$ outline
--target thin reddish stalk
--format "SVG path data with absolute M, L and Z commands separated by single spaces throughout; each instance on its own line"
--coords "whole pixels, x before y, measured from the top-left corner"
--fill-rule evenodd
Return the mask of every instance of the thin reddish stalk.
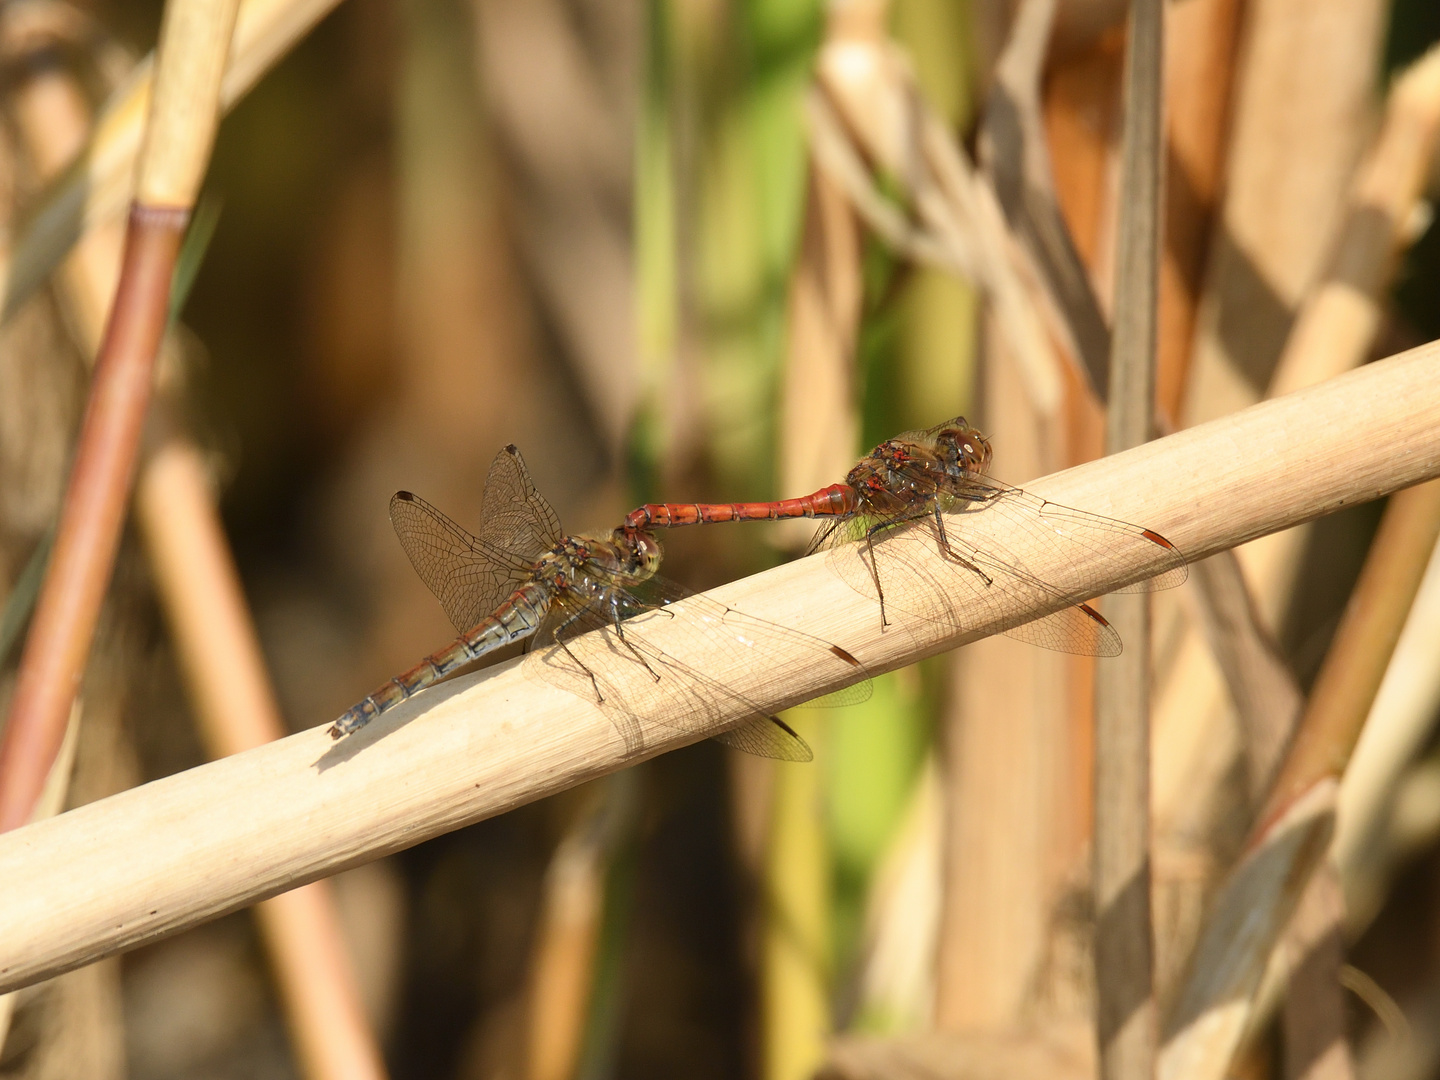
M 165 326 L 171 276 L 188 214 L 183 210 L 136 206 L 130 215 L 122 273 L 113 313 L 100 349 L 60 519 L 54 551 L 22 658 L 15 692 L 0 748 L 0 832 L 19 827 L 29 818 L 63 738 L 66 720 L 76 695 L 112 569 L 137 462 L 141 432 L 152 389 L 154 361 Z

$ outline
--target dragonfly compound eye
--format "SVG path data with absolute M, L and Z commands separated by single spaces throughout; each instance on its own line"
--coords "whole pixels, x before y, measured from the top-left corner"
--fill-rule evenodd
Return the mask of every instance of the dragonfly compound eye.
M 638 560 L 643 570 L 653 573 L 659 566 L 662 555 L 658 540 L 651 533 L 639 532 L 636 536 L 636 547 Z

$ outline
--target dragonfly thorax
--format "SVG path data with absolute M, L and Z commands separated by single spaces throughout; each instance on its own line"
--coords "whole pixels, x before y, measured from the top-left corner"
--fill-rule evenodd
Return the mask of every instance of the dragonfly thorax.
M 606 587 L 605 583 L 615 575 L 636 579 L 648 578 L 657 571 L 661 557 L 660 546 L 650 533 L 634 529 L 617 529 L 607 539 L 579 536 L 566 536 L 536 562 L 534 577 L 559 590 L 575 593 L 594 593 Z
M 859 494 L 865 512 L 884 516 L 901 515 L 924 506 L 935 497 L 945 483 L 945 464 L 929 448 L 903 440 L 890 440 L 879 445 L 847 474 L 847 481 Z

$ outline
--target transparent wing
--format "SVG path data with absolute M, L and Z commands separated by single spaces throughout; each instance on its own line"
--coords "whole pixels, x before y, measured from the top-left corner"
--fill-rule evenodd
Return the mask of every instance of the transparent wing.
M 961 632 L 1013 608 L 1017 599 L 1024 605 L 1052 605 L 1098 594 L 1114 557 L 1120 557 L 1152 571 L 1152 576 L 1131 589 L 1171 588 L 1186 579 L 1184 556 L 1154 531 L 1041 500 L 1022 491 L 979 478 L 945 500 L 940 521 L 931 513 L 905 520 L 882 522 L 862 516 L 848 520 L 817 536 L 817 545 L 830 549 L 830 563 L 848 584 L 865 595 L 883 597 L 886 611 L 902 611 L 946 623 Z M 1060 652 L 1107 656 L 1121 652 L 1121 640 L 1101 615 L 1088 605 L 1075 605 L 1004 631 L 1008 635 Z M 1043 562 L 1047 577 L 1030 570 L 1034 563 Z
M 424 500 L 410 492 L 399 491 L 391 499 L 390 514 L 397 536 L 417 573 L 440 602 L 453 625 L 463 633 L 491 614 L 529 575 L 532 564 L 503 550 L 492 549 Z
M 397 492 L 390 502 L 390 516 L 399 540 L 417 573 L 440 602 L 454 626 L 463 633 L 491 614 L 515 589 L 528 580 L 535 560 L 561 539 L 560 526 L 553 509 L 535 489 L 516 447 L 506 446 L 492 462 L 482 500 L 483 520 L 479 536 L 473 535 L 429 503 L 408 491 Z
M 1071 581 L 1089 580 L 1096 588 L 1100 576 L 1091 563 L 1103 559 L 1120 558 L 1145 567 L 1149 572 L 1145 578 L 1113 592 L 1163 591 L 1180 586 L 1188 578 L 1188 566 L 1182 553 L 1166 538 L 1152 529 L 1051 502 L 984 476 L 967 478 L 942 506 L 942 510 L 964 514 L 987 514 L 1012 524 L 1041 545 L 1073 555 L 1079 551 L 1087 556 L 1069 572 Z
M 487 547 L 507 551 L 531 563 L 561 540 L 563 534 L 558 517 L 552 507 L 536 488 L 517 448 L 511 443 L 498 452 L 490 467 L 481 500 L 481 523 L 479 537 Z
M 637 601 L 641 609 L 664 609 L 682 600 L 688 600 L 691 610 L 718 624 L 760 653 L 772 650 L 798 650 L 811 657 L 827 654 L 825 663 L 855 681 L 837 690 L 799 702 L 789 707 L 843 707 L 868 701 L 873 691 L 869 676 L 860 662 L 845 650 L 822 639 L 748 614 L 738 609 L 701 596 L 663 576 L 656 575 L 641 579 L 624 579 L 623 584 L 626 593 Z
M 643 748 L 642 721 L 717 738 L 749 753 L 791 761 L 810 760 L 812 754 L 801 738 L 754 700 L 760 698 L 786 708 L 805 696 L 804 687 L 859 680 L 865 685 L 848 689 L 854 701 L 869 695 L 868 674 L 850 654 L 819 639 L 747 615 L 659 579 L 611 580 L 598 599 L 580 607 L 558 602 L 536 642 L 543 646 L 526 658 L 529 672 L 597 704 L 616 724 L 632 753 Z M 802 653 L 806 660 L 802 679 L 757 676 L 772 650 Z
M 808 743 L 782 720 L 774 716 L 768 716 L 761 719 L 747 721 L 739 726 L 714 736 L 715 741 L 755 756 L 802 763 L 813 761 L 814 755 Z

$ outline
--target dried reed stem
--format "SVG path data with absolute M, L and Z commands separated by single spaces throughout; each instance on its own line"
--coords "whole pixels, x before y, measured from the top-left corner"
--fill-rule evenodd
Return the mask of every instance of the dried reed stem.
M 765 874 L 765 906 L 762 943 L 763 957 L 760 983 L 761 1075 L 767 1080 L 806 1080 L 824 1060 L 825 1044 L 833 1025 L 830 1006 L 832 918 L 829 888 L 833 873 L 825 819 L 824 764 L 819 769 L 779 765 L 773 788 Z M 825 762 L 826 750 L 821 716 L 810 714 L 796 728 L 817 747 L 818 760 Z
M 1009 40 L 996 66 L 995 79 L 988 96 L 981 134 L 981 156 L 1009 225 L 1026 246 L 1054 304 L 1069 329 L 1068 337 L 1081 361 L 1078 370 L 1088 378 L 1089 391 L 1103 403 L 1109 394 L 1110 332 L 1059 207 L 1041 108 L 1044 68 L 1057 6 L 1056 0 L 1024 0 L 1015 15 Z
M 1275 370 L 1268 393 L 1275 397 L 1331 378 L 1364 362 L 1380 324 L 1382 302 L 1407 239 L 1411 216 L 1422 193 L 1440 135 L 1440 49 L 1438 45 L 1409 67 L 1393 84 L 1387 103 L 1383 127 L 1357 173 L 1337 242 L 1324 276 L 1301 309 Z M 1268 538 L 1243 554 L 1262 611 L 1273 624 L 1287 600 L 1309 531 L 1301 530 Z
M 1154 1073 L 1156 1022 L 1150 856 L 1150 602 L 1146 593 L 1115 595 L 1105 603 L 1106 614 L 1128 645 L 1116 662 L 1099 665 L 1096 675 L 1095 746 L 1094 888 L 1096 911 L 1095 957 L 1100 1075 L 1104 1080 L 1148 1080 Z M 1106 448 L 1111 454 L 1143 444 L 1152 435 L 1157 321 L 1162 132 L 1163 0 L 1136 0 L 1131 7 L 1125 67 L 1120 218 L 1117 238 L 1116 311 L 1110 367 L 1111 387 L 1107 417 Z
M 219 85 L 239 0 L 170 0 L 162 25 L 156 88 L 139 169 L 138 198 L 131 213 L 115 303 L 96 360 L 91 389 L 57 531 L 55 548 L 24 652 L 0 753 L 0 831 L 26 822 L 59 746 L 88 652 L 117 549 L 151 391 L 154 362 L 168 316 L 170 280 L 189 208 L 198 191 L 218 120 Z
M 784 491 L 812 491 L 847 471 L 854 458 L 860 426 L 856 388 L 855 352 L 863 298 L 860 227 L 845 195 L 825 171 L 811 163 L 799 255 L 789 286 L 787 329 L 780 426 L 780 488 Z M 796 531 L 797 548 L 804 542 Z
M 1241 13 L 1241 0 L 1194 0 L 1168 9 L 1166 83 L 1167 171 L 1165 190 L 1164 252 L 1161 266 L 1157 360 L 1157 407 L 1171 427 L 1179 416 L 1193 341 L 1200 283 L 1203 279 L 1225 156 L 1228 111 Z
M 1056 864 L 1069 764 L 1066 701 L 1068 658 L 1003 636 L 979 642 L 949 658 L 945 704 L 940 716 L 945 785 L 942 913 L 936 965 L 935 1027 L 958 1031 L 1004 1031 L 1021 1022 L 1044 958 L 1051 902 L 1064 869 Z M 984 401 L 986 427 L 1006 434 L 996 447 L 995 472 L 1013 478 L 1041 476 L 1052 469 L 1065 440 L 1031 406 L 1012 354 L 1006 348 L 993 318 L 985 318 L 986 354 L 978 396 Z
M 77 692 L 118 545 L 151 387 L 153 363 L 166 318 L 165 303 L 184 216 L 138 208 L 131 221 L 115 311 L 99 355 L 58 526 L 55 545 L 24 650 L 0 751 L 0 830 L 13 829 L 27 821 L 63 737 L 65 719 Z
M 243 752 L 284 737 L 286 732 L 200 452 L 186 440 L 173 436 L 149 456 L 139 478 L 136 509 L 157 587 L 207 752 L 213 759 Z M 315 1080 L 364 1080 L 386 1076 L 379 1047 L 365 1014 L 329 882 L 321 881 L 273 898 L 255 909 L 303 1074 Z
M 621 774 L 595 786 L 553 854 L 545 878 L 531 965 L 527 1007 L 526 1074 L 529 1080 L 568 1080 L 582 1071 L 587 1020 L 594 1015 L 597 963 L 602 946 L 607 877 L 616 855 L 633 829 L 637 798 L 633 775 Z
M 1403 771 L 1422 749 L 1440 711 L 1440 667 L 1433 662 L 1440 649 L 1440 549 L 1434 551 L 1352 757 L 1342 780 L 1334 857 L 1341 870 L 1352 927 L 1367 925 L 1379 904 L 1379 880 L 1390 845 L 1376 843 L 1377 833 L 1391 805 Z
M 62 811 L 69 791 L 69 785 L 73 770 L 78 739 L 81 702 L 77 699 L 69 720 L 61 748 L 46 778 L 45 784 L 33 811 L 31 821 L 39 821 L 49 819 Z M 17 1000 L 17 992 L 0 994 L 0 1054 L 3 1052 Z
M 1199 1080 L 1220 1080 L 1244 1033 L 1265 966 L 1329 844 L 1339 779 L 1354 749 L 1440 532 L 1440 482 L 1407 488 L 1392 497 L 1336 636 L 1313 688 L 1297 732 L 1252 835 L 1247 856 L 1228 878 L 1193 956 L 1171 1023 L 1162 1061 L 1161 1076 Z
M 1246 7 L 1241 69 L 1237 72 L 1222 205 L 1201 302 L 1183 422 L 1199 422 L 1253 403 L 1262 395 L 1298 309 L 1320 279 L 1338 233 L 1354 168 L 1370 130 L 1376 63 L 1388 5 L 1379 0 L 1334 0 L 1320 7 L 1309 0 L 1255 0 Z
M 142 786 L 0 838 L 0 992 L 34 982 L 555 792 L 697 739 L 704 733 L 650 721 L 642 725 L 647 747 L 637 755 L 595 706 L 528 674 L 518 661 L 454 680 L 385 715 L 358 736 L 335 744 L 321 727 Z M 1037 496 L 1157 528 L 1195 558 L 1440 474 L 1440 384 L 1433 376 L 1440 344 L 1378 362 L 1335 381 L 1035 482 Z M 791 563 L 713 591 L 716 600 L 848 647 L 875 673 L 914 662 L 1054 608 L 1055 599 L 1018 597 L 985 613 L 961 612 L 966 630 L 957 633 L 937 596 L 936 621 L 910 616 L 882 633 L 874 600 L 850 589 L 820 556 Z M 765 708 L 784 707 L 831 688 L 814 669 L 808 648 L 775 649 L 765 662 L 728 666 L 704 657 L 709 674 Z M 1155 565 L 1122 565 L 1101 553 L 1041 551 L 1008 533 L 1002 538 L 1041 577 L 1064 567 L 1093 573 L 1086 591 L 1102 592 L 1145 576 Z M 1344 473 L 1331 470 L 1337 429 L 1351 440 Z M 983 533 L 1005 526 L 976 515 L 953 526 Z M 656 627 L 656 644 L 683 651 L 682 641 Z
M 1333 642 L 1315 682 L 1295 738 L 1260 817 L 1262 823 L 1276 815 L 1324 776 L 1340 777 L 1351 756 L 1440 533 L 1440 484 L 1430 482 L 1401 491 L 1391 498 Z
M 199 450 L 179 435 L 164 430 L 162 442 L 140 463 L 136 515 L 204 742 L 211 757 L 228 756 L 283 737 L 286 733 Z M 384 1068 L 344 951 L 338 913 L 328 883 L 318 882 L 259 905 L 257 913 L 304 1074 L 317 1080 L 384 1076 Z M 84 141 L 88 124 L 82 93 L 69 73 L 44 69 L 17 90 L 19 132 L 40 172 L 49 176 L 63 164 L 69 148 Z M 83 236 L 63 268 L 61 292 L 88 360 L 98 348 L 108 307 L 115 291 L 122 235 L 107 224 Z
M 87 146 L 79 153 L 76 166 L 57 179 L 13 242 L 4 276 L 4 313 L 9 316 L 55 269 L 78 238 L 112 219 L 122 211 L 133 195 L 137 161 L 151 95 L 153 58 L 140 62 L 129 81 L 107 103 Z M 228 112 L 268 70 L 336 6 L 339 0 L 243 0 L 234 24 L 233 42 L 228 56 L 222 64 L 221 107 Z
M 1296 331 L 1309 342 L 1304 350 L 1287 348 L 1278 366 L 1271 396 L 1282 386 L 1295 390 L 1354 367 L 1364 361 L 1370 337 L 1352 332 L 1357 320 L 1373 328 L 1380 297 L 1373 287 L 1389 279 L 1381 269 L 1393 265 L 1394 253 L 1405 238 L 1400 224 L 1408 219 L 1423 184 L 1424 166 L 1433 153 L 1440 130 L 1440 59 L 1432 53 L 1408 69 L 1392 86 L 1385 108 L 1385 121 L 1352 186 L 1346 224 L 1326 283 L 1308 299 L 1297 318 Z M 1173 732 L 1173 765 L 1157 770 L 1156 802 L 1157 822 L 1169 832 L 1191 807 L 1210 803 L 1208 791 L 1197 791 L 1192 775 L 1227 707 L 1224 688 L 1198 634 L 1190 634 L 1162 683 L 1156 730 Z M 1273 626 L 1278 612 L 1286 606 L 1305 530 L 1270 536 L 1237 552 L 1263 625 Z M 1386 245 L 1362 240 L 1375 234 L 1358 226 L 1364 220 L 1387 220 L 1391 227 Z M 1369 293 L 1354 286 L 1367 281 Z

